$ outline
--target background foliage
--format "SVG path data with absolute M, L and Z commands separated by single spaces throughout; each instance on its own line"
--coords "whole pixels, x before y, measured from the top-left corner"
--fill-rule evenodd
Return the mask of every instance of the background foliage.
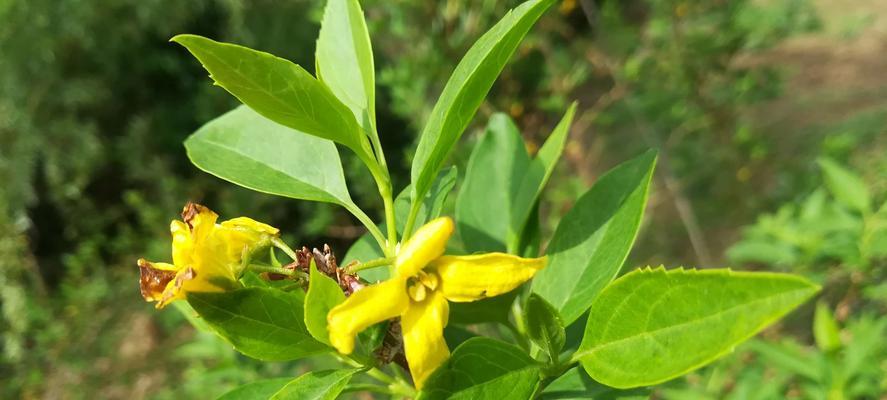
M 856 173 L 869 192 L 874 216 L 887 192 L 887 104 L 883 77 L 887 8 L 873 0 L 844 7 L 831 0 L 705 1 L 649 0 L 615 1 L 563 0 L 536 25 L 496 84 L 473 126 L 482 127 L 493 112 L 504 111 L 514 117 L 534 152 L 574 98 L 580 103 L 563 162 L 549 187 L 542 228 L 548 231 L 599 173 L 650 146 L 661 150 L 647 219 L 628 265 L 692 265 L 785 270 L 805 274 L 825 284 L 824 309 L 832 310 L 838 338 L 836 347 L 813 335 L 813 308 L 805 309 L 718 364 L 667 385 L 660 393 L 665 398 L 721 398 L 821 397 L 840 392 L 847 398 L 873 398 L 887 390 L 884 338 L 887 294 L 884 251 L 863 253 L 866 222 L 878 219 L 847 206 L 824 179 L 817 160 L 826 157 Z M 272 223 L 305 245 L 329 244 L 341 254 L 362 231 L 351 217 L 325 204 L 283 201 L 232 186 L 201 172 L 188 164 L 181 142 L 202 123 L 234 107 L 234 100 L 212 85 L 186 52 L 166 42 L 174 34 L 190 32 L 266 50 L 311 67 L 322 1 L 203 0 L 187 2 L 122 0 L 110 2 L 0 0 L 0 302 L 3 312 L 0 398 L 157 398 L 204 397 L 259 378 L 304 372 L 304 364 L 254 362 L 233 352 L 213 336 L 194 330 L 173 310 L 157 313 L 137 297 L 135 255 L 164 259 L 168 251 L 167 223 L 187 200 L 201 201 L 226 216 L 247 215 Z M 364 4 L 376 52 L 379 125 L 397 189 L 406 183 L 414 139 L 454 65 L 478 35 L 517 2 L 392 2 Z M 371 179 L 348 152 L 342 152 L 353 197 L 376 217 L 381 213 Z M 463 174 L 475 138 L 468 134 L 453 157 Z

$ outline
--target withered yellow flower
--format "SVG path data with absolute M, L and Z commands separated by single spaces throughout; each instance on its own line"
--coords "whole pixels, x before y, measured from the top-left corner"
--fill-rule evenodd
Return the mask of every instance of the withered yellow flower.
M 148 301 L 158 301 L 156 308 L 162 308 L 174 300 L 182 299 L 190 292 L 215 292 L 229 290 L 238 287 L 237 279 L 244 258 L 258 249 L 269 246 L 271 239 L 279 234 L 278 229 L 245 217 L 236 218 L 217 224 L 218 215 L 204 206 L 188 202 L 182 213 L 182 221 L 172 220 L 170 227 L 172 238 L 172 264 L 164 263 L 153 263 L 139 258 L 141 294 Z
M 511 291 L 530 279 L 547 264 L 545 257 L 529 259 L 501 253 L 494 253 L 465 256 L 444 256 L 445 247 L 454 229 L 453 221 L 446 216 L 431 221 L 419 229 L 403 246 L 396 256 L 394 277 L 384 282 L 366 287 L 354 293 L 329 312 L 328 321 L 331 344 L 341 353 L 348 354 L 353 351 L 355 335 L 373 324 L 396 317 L 401 317 L 405 353 L 416 387 L 421 388 L 428 376 L 448 358 L 450 353 L 443 336 L 443 330 L 448 321 L 449 302 L 469 302 L 499 295 Z

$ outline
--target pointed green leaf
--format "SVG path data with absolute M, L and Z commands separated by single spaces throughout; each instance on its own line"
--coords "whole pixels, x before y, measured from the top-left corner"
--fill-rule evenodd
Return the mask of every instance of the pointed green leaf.
M 513 9 L 470 48 L 453 72 L 432 111 L 423 131 L 411 168 L 412 191 L 414 199 L 422 198 L 428 190 L 449 154 L 469 123 L 499 74 L 527 32 L 554 0 L 530 0 Z
M 532 285 L 532 291 L 538 294 L 559 310 L 565 325 L 569 325 L 586 311 L 600 291 L 617 275 L 629 252 L 638 232 L 647 198 L 656 158 L 655 151 L 650 151 L 620 165 L 603 175 L 590 190 L 578 199 L 572 209 L 562 218 L 546 251 L 549 257 L 549 265 L 535 276 Z
M 862 213 L 868 213 L 871 209 L 871 200 L 869 191 L 867 187 L 860 177 L 830 159 L 823 158 L 818 161 L 824 175 L 826 185 L 834 197 L 844 205 Z
M 459 191 L 456 204 L 456 223 L 467 253 L 485 251 L 505 251 L 512 205 L 530 161 L 523 139 L 513 121 L 506 114 L 498 113 L 491 117 L 484 134 L 473 150 L 468 165 L 464 181 Z
M 449 359 L 430 376 L 416 400 L 454 400 L 459 399 L 474 400 L 527 399 L 534 393 L 539 381 L 539 364 L 515 346 L 489 338 L 480 337 L 467 340 L 456 348 Z
M 522 177 L 512 201 L 508 238 L 510 245 L 510 250 L 517 250 L 517 244 L 521 237 L 535 205 L 540 197 L 545 186 L 563 152 L 577 106 L 577 102 L 573 102 L 567 111 L 528 166 Z
M 525 309 L 525 319 L 527 326 L 527 333 L 530 339 L 537 345 L 548 353 L 552 361 L 556 362 L 561 351 L 565 345 L 566 337 L 565 328 L 556 309 L 537 294 L 532 294 L 528 297 Z
M 189 158 L 200 169 L 233 183 L 261 192 L 299 199 L 340 204 L 352 203 L 346 184 L 338 152 L 331 141 L 304 134 L 271 121 L 245 106 L 241 106 L 207 123 L 184 142 Z
M 316 62 L 318 78 L 329 87 L 339 100 L 351 109 L 356 119 L 368 132 L 372 129 L 370 125 L 375 119 L 375 95 L 374 62 L 370 40 L 363 12 L 357 0 L 328 0 L 325 8 L 316 50 Z M 365 123 L 365 112 L 369 118 L 369 124 Z
M 362 146 L 363 133 L 350 109 L 340 101 L 329 89 L 301 67 L 287 60 L 271 54 L 232 44 L 218 42 L 196 35 L 178 35 L 171 40 L 187 48 L 201 63 L 215 82 L 258 113 L 275 122 L 302 132 L 340 143 L 352 149 L 360 156 L 366 156 L 366 152 Z
M 329 344 L 329 333 L 327 323 L 327 316 L 330 310 L 337 305 L 345 300 L 345 296 L 342 290 L 334 280 L 317 270 L 315 263 L 312 258 L 310 266 L 309 287 L 305 297 L 305 324 L 308 331 L 315 339 L 322 343 Z
M 223 338 L 232 344 L 235 349 L 248 356 L 265 361 L 281 361 L 297 359 L 326 351 L 328 347 L 312 338 L 305 327 L 303 314 L 304 294 L 300 291 L 285 292 L 277 289 L 253 287 L 218 293 L 189 293 L 188 301 L 198 314 Z
M 217 398 L 217 400 L 244 400 L 267 399 L 283 387 L 293 379 L 290 378 L 275 378 L 256 381 L 240 386 L 228 392 Z
M 356 369 L 342 369 L 338 370 L 333 370 L 313 371 L 300 376 L 289 383 L 271 396 L 269 400 L 335 400 L 347 385 L 353 375 L 360 370 Z
M 833 352 L 839 350 L 842 345 L 840 337 L 840 329 L 837 322 L 827 304 L 823 302 L 819 302 L 815 310 L 813 330 L 814 338 L 818 348 L 825 352 Z
M 619 389 L 658 384 L 698 368 L 730 352 L 738 344 L 746 340 L 808 299 L 818 291 L 817 286 L 798 276 L 774 273 L 737 272 L 727 270 L 669 270 L 658 268 L 632 271 L 607 286 L 595 300 L 591 309 L 582 343 L 574 356 L 594 380 Z

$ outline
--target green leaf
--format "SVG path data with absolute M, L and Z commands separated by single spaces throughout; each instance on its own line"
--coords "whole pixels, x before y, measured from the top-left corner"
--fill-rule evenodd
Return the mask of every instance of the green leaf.
M 586 311 L 600 291 L 617 275 L 629 252 L 638 232 L 647 198 L 656 158 L 655 151 L 650 151 L 620 165 L 603 175 L 590 190 L 578 199 L 573 207 L 561 220 L 547 249 L 549 260 L 548 266 L 535 275 L 531 289 L 558 309 L 565 325 L 569 325 Z
M 751 339 L 744 347 L 754 351 L 761 356 L 766 365 L 773 367 L 783 372 L 799 375 L 807 379 L 818 381 L 821 377 L 822 370 L 814 358 L 810 357 L 810 353 L 804 348 L 789 341 L 784 341 L 781 343 L 770 343 L 766 341 L 757 339 Z
M 518 188 L 511 202 L 510 219 L 508 238 L 509 244 L 509 250 L 516 251 L 523 232 L 548 180 L 553 172 L 563 152 L 576 109 L 577 103 L 573 102 L 567 111 L 522 175 Z
M 326 351 L 328 347 L 312 338 L 305 327 L 303 314 L 304 294 L 300 291 L 284 292 L 276 289 L 253 287 L 227 292 L 213 293 L 189 293 L 188 301 L 201 317 L 222 337 L 233 345 L 235 349 L 248 356 L 265 361 L 283 361 L 297 359 Z
M 539 364 L 518 348 L 509 344 L 489 338 L 480 337 L 467 340 L 456 348 L 449 359 L 430 376 L 416 400 L 467 399 L 481 400 L 518 399 L 527 399 L 531 397 L 539 382 Z
M 343 204 L 351 203 L 338 153 L 332 142 L 305 134 L 275 123 L 258 114 L 246 106 L 241 106 L 207 123 L 185 141 L 188 156 L 197 167 L 211 174 L 236 184 L 261 192 L 298 199 Z
M 871 199 L 869 191 L 867 187 L 860 177 L 831 160 L 826 158 L 823 158 L 818 161 L 824 175 L 826 185 L 834 197 L 844 205 L 862 213 L 867 213 L 871 211 Z
M 275 378 L 256 381 L 240 386 L 220 396 L 217 400 L 244 400 L 267 399 L 291 381 L 291 378 Z
M 470 48 L 453 72 L 434 107 L 422 133 L 412 165 L 411 174 L 413 199 L 422 198 L 430 188 L 433 181 L 449 154 L 469 123 L 499 74 L 523 38 L 535 22 L 555 0 L 530 0 L 513 9 Z
M 565 329 L 556 309 L 536 294 L 531 294 L 527 299 L 525 307 L 525 319 L 527 326 L 527 333 L 530 339 L 537 345 L 548 353 L 553 363 L 556 363 L 559 355 L 565 344 L 566 338 Z
M 357 0 L 328 0 L 324 12 L 316 50 L 316 62 L 318 79 L 324 83 L 340 101 L 351 109 L 357 121 L 361 122 L 366 132 L 371 132 L 375 119 L 375 95 L 374 62 L 370 40 L 363 12 Z
M 196 35 L 178 35 L 170 40 L 182 45 L 200 61 L 215 82 L 258 113 L 275 122 L 302 132 L 340 143 L 350 148 L 363 158 L 367 159 L 363 133 L 350 109 L 338 99 L 329 89 L 301 67 L 287 60 L 271 54 L 232 44 L 218 42 Z M 292 156 L 298 159 L 306 150 Z
M 331 309 L 345 300 L 345 296 L 338 284 L 331 278 L 317 270 L 315 263 L 312 258 L 310 265 L 309 286 L 304 302 L 305 313 L 304 317 L 307 330 L 315 339 L 325 344 L 329 344 L 329 333 L 327 323 L 327 315 Z
M 293 380 L 270 397 L 271 400 L 334 400 L 342 391 L 347 385 L 353 375 L 360 370 L 356 369 L 341 369 L 339 370 L 332 370 L 314 371 L 304 374 Z
M 592 304 L 583 340 L 574 358 L 579 361 L 590 376 L 597 381 L 616 388 L 628 388 L 658 384 L 698 368 L 730 352 L 738 344 L 746 340 L 808 299 L 820 289 L 799 276 L 774 273 L 735 272 L 728 270 L 667 270 L 659 268 L 632 271 L 606 287 Z
M 833 352 L 839 350 L 842 345 L 840 337 L 840 329 L 828 305 L 820 301 L 817 305 L 814 316 L 813 333 L 815 341 L 820 350 L 827 352 Z
M 506 251 L 506 239 L 510 229 L 512 202 L 516 197 L 521 182 L 530 162 L 523 139 L 513 122 L 506 114 L 498 113 L 491 117 L 484 135 L 473 150 L 469 160 L 464 181 L 459 191 L 456 204 L 456 223 L 467 253 L 484 251 Z
M 645 388 L 640 389 L 622 390 L 609 387 L 596 382 L 589 377 L 578 367 L 569 370 L 546 386 L 539 398 L 541 400 L 578 400 L 583 399 L 606 400 L 645 400 L 649 398 L 650 390 Z

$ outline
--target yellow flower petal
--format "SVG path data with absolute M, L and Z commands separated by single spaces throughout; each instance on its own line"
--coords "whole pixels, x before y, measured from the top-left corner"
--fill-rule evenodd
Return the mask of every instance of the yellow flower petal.
M 279 233 L 279 229 L 263 223 L 259 222 L 247 217 L 238 217 L 223 222 L 219 225 L 228 228 L 243 230 L 258 233 L 262 233 L 274 236 Z
M 342 303 L 333 308 L 329 313 L 327 317 L 331 344 L 340 352 L 344 354 L 350 354 L 354 347 L 354 338 L 357 333 L 376 323 L 399 316 L 408 308 L 409 301 L 406 289 L 406 280 L 401 278 L 394 278 L 378 284 L 368 286 L 352 294 Z
M 235 264 L 239 264 L 244 255 L 251 253 L 259 248 L 266 247 L 270 244 L 270 238 L 277 236 L 279 232 L 278 229 L 266 224 L 258 222 L 246 217 L 240 217 L 222 222 L 216 229 L 215 233 L 220 241 L 224 242 L 226 249 L 226 256 L 230 263 Z
M 182 219 L 190 229 L 194 241 L 198 242 L 203 240 L 213 232 L 218 215 L 207 207 L 194 203 L 189 202 L 184 208 L 182 212 Z
M 465 256 L 447 256 L 441 257 L 434 261 L 430 267 L 439 274 L 441 281 L 441 290 L 448 300 L 456 302 L 469 302 L 506 293 L 516 288 L 533 277 L 535 273 L 546 266 L 546 258 L 523 258 L 502 253 L 485 254 Z
M 431 373 L 447 360 L 450 354 L 443 336 L 443 330 L 448 321 L 449 306 L 441 291 L 430 291 L 423 302 L 412 302 L 402 317 L 401 321 L 403 333 L 405 353 L 416 388 L 421 389 L 425 381 Z
M 398 253 L 395 267 L 397 274 L 403 277 L 407 277 L 415 275 L 433 260 L 441 256 L 445 251 L 447 242 L 452 234 L 454 227 L 453 221 L 448 217 L 440 217 L 429 222 L 417 230 L 413 236 L 405 243 Z

